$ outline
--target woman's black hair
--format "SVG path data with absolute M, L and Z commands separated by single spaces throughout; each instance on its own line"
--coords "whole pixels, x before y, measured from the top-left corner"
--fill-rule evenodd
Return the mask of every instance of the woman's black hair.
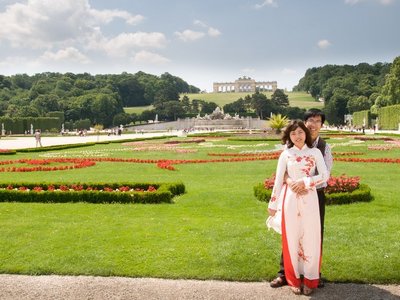
M 294 143 L 290 140 L 290 133 L 300 127 L 305 133 L 306 134 L 305 145 L 306 143 L 309 148 L 312 148 L 312 144 L 313 144 L 311 136 L 309 129 L 305 126 L 304 122 L 298 119 L 296 120 L 292 120 L 289 124 L 285 129 L 283 133 L 282 140 L 282 144 L 286 144 L 288 148 L 294 147 Z

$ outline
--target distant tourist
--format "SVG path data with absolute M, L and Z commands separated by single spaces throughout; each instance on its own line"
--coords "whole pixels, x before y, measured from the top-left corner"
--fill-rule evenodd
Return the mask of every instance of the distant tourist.
M 38 128 L 35 132 L 34 136 L 35 136 L 36 146 L 37 148 L 39 144 L 41 148 L 42 147 L 41 138 L 41 133 L 39 129 Z

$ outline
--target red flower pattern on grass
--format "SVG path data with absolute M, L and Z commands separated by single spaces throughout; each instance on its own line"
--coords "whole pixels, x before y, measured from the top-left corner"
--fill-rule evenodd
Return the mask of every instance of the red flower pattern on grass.
M 111 187 L 106 186 L 101 189 L 96 188 L 98 187 L 87 187 L 85 191 L 93 191 L 116 192 L 154 192 L 158 190 L 153 186 L 151 185 L 146 188 L 148 189 L 140 188 L 135 188 L 127 186 L 122 186 L 115 189 Z M 73 191 L 78 192 L 84 190 L 83 185 L 74 184 L 69 185 L 59 185 L 58 187 L 53 185 L 48 185 L 47 188 L 44 186 L 36 186 L 31 189 L 35 192 L 47 191 L 52 192 L 59 191 L 64 192 Z M 27 187 L 23 186 L 19 186 L 13 187 L 12 185 L 8 185 L 7 187 L 2 189 L 11 190 L 15 190 L 23 192 L 27 192 L 31 190 Z
M 24 164 L 34 165 L 34 167 L 1 167 L 0 172 L 22 172 L 45 171 L 50 171 L 67 170 L 83 168 L 93 166 L 96 164 L 93 160 L 83 159 L 78 159 L 59 158 L 55 159 L 22 159 L 14 160 L 0 161 L 0 165 L 8 165 L 17 163 L 21 164 L 26 163 Z M 69 165 L 47 166 L 52 163 L 71 163 L 74 165 L 67 166 Z

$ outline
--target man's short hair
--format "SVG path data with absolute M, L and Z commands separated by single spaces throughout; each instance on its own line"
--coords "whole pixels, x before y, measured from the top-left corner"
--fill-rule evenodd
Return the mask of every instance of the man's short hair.
M 305 123 L 309 118 L 313 117 L 318 116 L 322 117 L 321 118 L 322 124 L 324 124 L 325 120 L 325 115 L 322 110 L 314 108 L 313 108 L 311 109 L 310 109 L 305 112 L 304 119 Z

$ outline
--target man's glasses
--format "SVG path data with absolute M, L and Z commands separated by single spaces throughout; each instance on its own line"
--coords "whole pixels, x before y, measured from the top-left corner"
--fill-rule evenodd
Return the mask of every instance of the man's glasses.
M 323 122 L 320 120 L 311 119 L 307 119 L 306 123 L 317 124 L 319 124 Z

